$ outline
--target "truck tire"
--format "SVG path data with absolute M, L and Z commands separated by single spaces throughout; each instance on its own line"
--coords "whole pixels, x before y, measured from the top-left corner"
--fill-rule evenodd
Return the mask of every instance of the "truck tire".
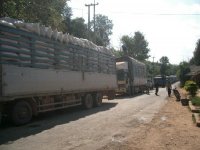
M 98 93 L 94 95 L 94 106 L 97 107 L 101 106 L 102 104 L 102 99 L 103 97 L 101 93 Z
M 115 99 L 115 91 L 109 91 L 108 96 L 108 100 L 112 100 Z
M 133 96 L 134 95 L 133 92 L 134 94 L 133 88 L 134 87 L 130 86 L 128 88 L 128 96 Z
M 31 107 L 29 103 L 25 101 L 20 101 L 16 103 L 15 104 L 13 107 L 12 112 L 11 116 L 12 114 L 12 122 L 16 125 L 20 125 L 28 123 L 32 118 L 32 111 Z
M 89 109 L 93 107 L 93 99 L 91 94 L 86 94 L 86 96 L 84 96 L 83 103 L 84 108 Z

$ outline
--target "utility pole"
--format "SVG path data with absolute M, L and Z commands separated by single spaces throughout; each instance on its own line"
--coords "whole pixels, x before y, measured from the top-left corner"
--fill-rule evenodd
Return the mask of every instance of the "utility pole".
M 90 39 L 89 33 L 90 31 L 90 6 L 92 6 L 92 4 L 85 4 L 86 7 L 88 7 L 88 39 Z
M 153 77 L 154 75 L 154 59 L 155 57 L 153 55 L 152 59 L 153 57 Z
M 96 34 L 95 27 L 96 29 L 95 25 L 95 21 L 96 23 L 95 18 L 95 6 L 99 4 L 100 3 L 96 3 L 95 4 L 95 0 L 94 1 L 94 3 L 91 5 L 94 6 L 94 18 L 93 16 L 94 24 L 94 41 L 96 44 Z
M 89 4 L 85 4 L 86 7 L 88 7 L 88 40 L 89 38 L 90 24 L 90 6 L 94 6 L 94 14 L 93 18 L 94 22 L 94 41 L 96 41 L 95 35 L 96 37 L 95 28 L 95 9 L 96 5 L 100 4 L 99 3 L 95 3 L 95 0 L 94 1 L 94 3 Z
M 88 7 L 88 32 L 90 29 L 90 6 L 92 6 L 92 4 L 85 4 L 86 7 Z
M 94 14 L 93 18 L 94 22 L 94 34 L 95 32 L 95 9 L 96 5 L 100 4 L 98 3 L 99 2 L 95 3 L 95 0 L 94 0 L 94 4 L 92 4 L 94 7 Z

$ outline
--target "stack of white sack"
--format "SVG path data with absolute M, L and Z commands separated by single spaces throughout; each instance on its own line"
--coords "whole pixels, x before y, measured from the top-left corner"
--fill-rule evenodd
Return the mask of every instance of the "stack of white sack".
M 2 17 L 4 18 L 0 18 L 0 24 L 2 24 L 10 27 L 17 28 L 30 32 L 34 33 L 40 36 L 48 38 L 53 40 L 58 41 L 62 43 L 68 43 L 82 47 L 95 50 L 98 51 L 110 54 L 112 54 L 110 50 L 109 50 L 104 47 L 98 46 L 96 45 L 92 42 L 86 39 L 80 38 L 75 37 L 67 33 L 63 34 L 63 32 L 58 32 L 58 30 L 57 29 L 53 30 L 52 29 L 49 25 L 49 27 L 45 27 L 44 25 L 40 25 L 40 23 L 25 23 L 24 21 L 11 18 L 7 17 Z

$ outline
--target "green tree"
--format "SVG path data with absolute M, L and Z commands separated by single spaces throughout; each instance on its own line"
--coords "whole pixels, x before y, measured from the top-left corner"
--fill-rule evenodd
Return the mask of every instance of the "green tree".
M 123 52 L 119 50 L 113 49 L 115 48 L 110 48 L 110 49 L 116 58 L 117 57 L 121 57 L 123 54 L 122 55 Z
M 159 63 L 157 62 L 158 63 L 154 63 L 153 72 L 153 76 L 160 75 L 160 69 L 161 67 Z
M 133 45 L 134 41 L 134 38 L 127 35 L 123 35 L 125 36 L 122 36 L 121 40 L 122 44 L 123 53 L 126 55 L 130 56 L 134 58 L 136 58 L 134 48 L 134 43 Z
M 63 20 L 64 13 L 68 11 L 65 10 L 69 10 L 72 8 L 69 8 L 66 2 L 68 1 L 66 0 L 10 0 L 8 1 L 3 1 L 2 3 L 2 7 L 4 8 L 2 12 L 2 16 L 5 16 L 17 19 L 19 19 L 23 20 L 27 22 L 38 22 L 47 26 L 51 26 L 54 28 L 59 28 Z
M 82 18 L 76 18 L 72 20 L 71 19 L 71 23 L 70 34 L 71 34 L 77 37 L 82 38 L 86 38 L 87 36 L 87 25 L 85 24 L 85 20 Z
M 147 76 L 149 77 L 153 77 L 154 71 L 154 67 L 153 63 L 149 61 L 145 61 L 146 68 L 147 72 Z
M 148 43 L 145 38 L 143 34 L 141 32 L 137 31 L 137 33 L 136 31 L 134 37 L 126 35 L 122 36 L 121 41 L 124 47 L 125 46 L 127 50 L 127 55 L 128 55 L 139 60 L 143 61 L 149 58 L 150 56 L 148 54 L 150 50 L 148 47 Z
M 66 4 L 64 10 L 62 14 L 63 21 L 62 22 L 59 26 L 62 30 L 64 32 L 72 33 L 71 32 L 71 25 L 72 27 L 71 22 L 72 12 L 71 8 L 67 5 Z
M 147 73 L 149 77 L 155 77 L 155 76 L 160 74 L 160 64 L 156 62 L 145 61 L 145 62 L 147 69 Z
M 8 0 L 6 1 L 4 0 L 0 2 L 1 4 L 2 9 L 1 10 L 1 17 L 11 17 L 17 19 L 23 19 L 25 14 L 24 12 L 26 7 L 30 0 L 26 2 L 26 0 Z
M 181 85 L 182 87 L 189 78 L 185 75 L 190 72 L 189 63 L 184 61 L 180 63 L 179 66 L 177 73 L 177 77 L 179 77 Z
M 169 75 L 167 74 L 169 67 L 169 60 L 167 56 L 162 56 L 164 57 L 161 57 L 159 61 L 160 61 L 161 65 L 160 69 L 160 73 L 162 76 Z
M 169 60 L 167 56 L 162 56 L 159 61 L 160 61 L 161 64 L 168 64 L 169 62 Z
M 113 24 L 111 19 L 110 21 L 108 18 L 109 17 L 99 14 L 97 16 L 96 14 L 95 21 L 95 34 L 90 36 L 95 36 L 95 38 L 92 38 L 93 42 L 97 44 L 98 45 L 104 46 L 108 46 L 110 44 L 110 40 L 109 36 L 112 35 Z M 90 23 L 92 23 L 92 27 L 94 30 L 94 20 Z
M 195 50 L 193 54 L 193 60 L 192 60 L 194 64 L 199 66 L 200 64 L 200 39 L 199 39 L 196 44 L 196 46 Z
M 178 65 L 173 64 L 169 64 L 169 68 L 167 74 L 170 75 L 176 75 L 178 70 Z

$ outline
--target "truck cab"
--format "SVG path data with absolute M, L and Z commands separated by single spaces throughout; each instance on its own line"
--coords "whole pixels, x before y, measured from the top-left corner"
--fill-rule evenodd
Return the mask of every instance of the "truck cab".
M 117 81 L 118 87 L 116 91 L 117 94 L 123 94 L 128 92 L 127 89 L 128 88 L 127 84 L 129 83 L 128 72 L 128 62 L 122 61 L 124 62 L 116 62 L 116 67 L 117 77 Z

